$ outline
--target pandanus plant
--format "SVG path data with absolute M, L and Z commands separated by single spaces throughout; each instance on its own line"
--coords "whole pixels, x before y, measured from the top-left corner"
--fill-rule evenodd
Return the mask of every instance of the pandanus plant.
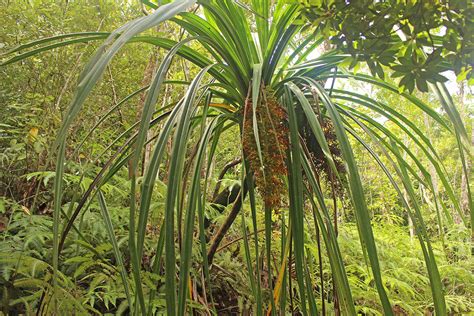
M 249 202 L 253 234 L 257 235 L 257 213 L 264 212 L 265 240 L 262 252 L 256 237 L 252 246 L 244 219 L 242 229 L 245 259 L 254 300 L 253 312 L 258 315 L 278 313 L 285 310 L 289 277 L 294 278 L 298 288 L 299 310 L 304 314 L 318 315 L 318 299 L 325 301 L 324 293 L 318 298 L 314 289 L 318 282 L 311 278 L 308 271 L 309 258 L 305 246 L 305 230 L 317 230 L 322 238 L 330 264 L 338 309 L 345 315 L 355 315 L 356 311 L 338 241 L 332 204 L 326 204 L 324 187 L 334 191 L 335 198 L 343 191 L 347 196 L 354 213 L 361 243 L 385 316 L 393 314 L 382 276 L 362 182 L 353 151 L 353 144 L 358 143 L 367 151 L 390 181 L 412 220 L 426 263 L 436 315 L 446 315 L 446 309 L 442 283 L 412 180 L 429 189 L 435 201 L 440 199 L 433 187 L 432 176 L 423 162 L 400 138 L 363 109 L 370 109 L 401 128 L 435 169 L 449 199 L 448 203 L 435 203 L 438 217 L 449 216 L 448 206 L 456 210 L 468 226 L 438 153 L 422 131 L 402 113 L 389 105 L 357 92 L 325 87 L 325 81 L 353 80 L 398 94 L 431 117 L 435 123 L 456 136 L 464 166 L 466 132 L 446 88 L 438 82 L 432 85 L 451 121 L 446 120 L 418 98 L 381 79 L 345 71 L 343 64 L 349 57 L 331 49 L 314 59 L 312 53 L 324 40 L 317 27 L 302 24 L 298 5 L 279 1 L 275 5 L 267 0 L 252 0 L 250 6 L 231 0 L 178 0 L 168 4 L 153 7 L 155 12 L 127 23 L 111 33 L 73 33 L 40 40 L 15 48 L 7 64 L 50 49 L 70 44 L 105 40 L 81 72 L 75 94 L 58 133 L 54 207 L 53 290 L 59 286 L 59 264 L 61 251 L 76 218 L 87 209 L 87 202 L 98 197 L 121 275 L 131 313 L 150 314 L 156 290 L 142 284 L 141 267 L 148 218 L 154 185 L 161 165 L 168 154 L 167 185 L 164 213 L 152 271 L 165 274 L 166 311 L 169 315 L 190 313 L 190 273 L 193 236 L 198 231 L 203 273 L 209 283 L 209 268 L 216 246 L 239 213 L 244 200 Z M 147 43 L 168 50 L 146 90 L 146 98 L 140 120 L 113 144 L 120 145 L 79 200 L 73 212 L 66 217 L 62 209 L 63 174 L 66 166 L 65 149 L 68 144 L 68 130 L 79 114 L 88 96 L 113 58 L 123 46 L 135 42 Z M 204 226 L 204 212 L 210 190 L 209 167 L 215 157 L 216 147 L 223 133 L 234 125 L 240 129 L 242 187 L 224 227 L 208 243 Z M 102 188 L 121 168 L 130 168 L 130 196 L 129 243 L 132 285 L 117 244 Z M 201 69 L 190 82 L 166 81 L 172 61 L 176 54 Z M 280 209 L 284 216 L 280 227 L 284 246 L 279 261 L 279 269 L 272 269 L 272 213 Z M 186 37 L 178 42 L 165 38 L 140 34 L 169 20 L 185 31 Z M 164 84 L 186 84 L 185 94 L 172 105 L 156 108 Z M 148 165 L 144 166 L 142 182 L 136 183 L 143 149 L 147 144 L 153 146 Z M 263 261 L 271 280 L 264 285 L 261 281 L 262 266 L 258 263 Z M 159 133 L 150 140 L 147 136 L 148 130 L 160 123 Z M 200 43 L 199 50 L 186 45 L 192 42 Z M 295 273 L 286 273 L 290 260 Z M 273 294 L 264 299 L 264 286 Z M 263 200 L 263 208 L 256 202 L 258 195 Z M 168 143 L 172 143 L 171 153 L 166 151 Z M 143 89 L 125 98 L 124 103 Z M 194 144 L 192 155 L 187 151 Z M 415 164 L 407 162 L 407 155 Z

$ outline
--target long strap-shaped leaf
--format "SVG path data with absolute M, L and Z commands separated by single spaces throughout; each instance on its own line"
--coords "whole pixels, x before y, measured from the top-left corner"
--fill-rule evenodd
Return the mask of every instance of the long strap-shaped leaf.
M 384 116 L 394 123 L 408 135 L 426 155 L 434 166 L 437 173 L 443 183 L 447 188 L 447 192 L 458 213 L 460 213 L 460 208 L 456 208 L 459 204 L 450 183 L 446 177 L 447 172 L 445 167 L 436 150 L 430 141 L 422 131 L 409 119 L 400 112 L 385 104 L 360 94 L 348 91 L 334 89 L 333 99 L 340 99 L 360 104 L 373 110 Z M 440 203 L 449 222 L 453 222 L 450 214 L 443 203 L 436 198 L 437 193 L 436 190 L 431 190 L 434 196 L 435 206 L 437 211 Z M 383 126 L 365 114 L 364 119 L 372 122 L 386 130 Z M 430 186 L 433 187 L 431 176 L 427 173 L 423 172 Z M 441 236 L 443 236 L 441 227 L 442 227 L 441 219 L 438 215 Z M 407 169 L 413 173 L 410 166 L 407 164 Z M 417 165 L 421 166 L 421 163 L 416 162 Z M 352 108 L 347 110 L 355 111 Z M 364 114 L 358 112 L 360 115 Z M 417 135 L 421 141 L 416 137 Z
M 248 68 L 247 70 L 240 61 L 235 49 L 230 44 L 213 25 L 206 20 L 194 14 L 184 13 L 181 19 L 174 19 L 174 21 L 185 29 L 191 34 L 200 36 L 202 43 L 206 48 L 206 50 L 212 54 L 217 61 L 224 60 L 227 65 L 232 69 L 231 73 L 235 78 L 235 82 L 242 95 L 244 95 L 248 89 L 248 84 L 251 74 Z
M 174 225 L 175 218 L 174 216 L 175 208 L 179 194 L 180 183 L 182 180 L 182 175 L 185 158 L 187 139 L 189 131 L 192 109 L 198 90 L 202 78 L 213 65 L 211 65 L 201 70 L 191 84 L 186 94 L 183 104 L 181 112 L 177 119 L 178 122 L 174 136 L 172 153 L 168 176 L 169 181 L 165 207 L 165 249 L 166 253 L 165 266 L 165 280 L 168 315 L 176 315 L 176 265 L 174 235 L 175 234 Z
M 451 97 L 444 84 L 439 83 L 436 85 L 432 85 L 435 91 L 438 95 L 443 107 L 448 114 L 453 123 L 458 147 L 462 164 L 462 168 L 465 176 L 468 199 L 468 204 L 470 212 L 471 230 L 471 235 L 474 236 L 474 205 L 469 182 L 469 177 L 466 160 L 464 153 L 464 148 L 472 159 L 474 150 L 472 145 L 469 142 L 466 130 L 459 114 L 454 105 Z
M 444 315 L 446 312 L 446 308 L 442 285 L 434 254 L 426 227 L 417 202 L 417 199 L 403 161 L 403 157 L 400 154 L 395 141 L 388 147 L 396 157 L 398 165 L 394 162 L 385 149 L 377 140 L 377 135 L 369 128 L 363 124 L 355 117 L 347 113 L 376 143 L 390 162 L 396 173 L 401 179 L 412 202 L 414 212 L 405 198 L 397 183 L 393 178 L 391 173 L 375 152 L 368 146 L 356 132 L 349 127 L 345 129 L 364 146 L 382 169 L 397 192 L 400 200 L 407 211 L 409 216 L 412 218 L 423 253 L 429 276 L 435 308 L 438 315 Z
M 163 127 L 154 150 L 151 157 L 149 165 L 142 184 L 141 201 L 140 208 L 137 231 L 137 241 L 135 241 L 135 212 L 131 210 L 130 215 L 129 241 L 131 260 L 133 269 L 132 271 L 138 295 L 143 295 L 141 289 L 142 286 L 140 274 L 141 261 L 145 236 L 146 222 L 148 215 L 152 193 L 159 165 L 164 154 L 166 144 L 169 138 L 172 129 L 175 123 L 176 117 L 181 109 L 182 102 L 180 102 L 171 113 L 169 118 Z M 135 148 L 136 151 L 141 152 L 140 148 Z M 131 196 L 135 199 L 135 194 Z M 133 176 L 133 182 L 134 184 L 135 180 Z M 134 199 L 131 203 L 135 203 Z M 159 261 L 159 258 L 154 259 Z
M 257 316 L 262 315 L 263 309 L 262 297 L 261 288 L 261 278 L 259 252 L 259 248 L 257 234 L 258 229 L 257 218 L 257 209 L 256 194 L 256 190 L 253 177 L 248 176 L 246 177 L 242 177 L 242 181 L 247 181 L 249 188 L 249 199 L 251 210 L 253 231 L 254 237 L 255 261 L 257 263 L 255 267 L 256 286 L 251 267 L 250 259 L 247 258 L 247 264 L 250 264 L 249 269 L 249 277 L 252 284 L 253 293 L 256 299 L 257 307 Z M 244 216 L 244 212 L 242 212 L 242 219 L 243 233 L 246 239 L 246 250 L 249 252 L 248 248 L 247 233 L 245 229 Z M 247 174 L 245 170 L 248 169 L 248 163 L 243 164 L 243 170 L 242 175 Z M 249 253 L 246 255 L 250 258 L 250 254 Z
M 214 128 L 217 121 L 214 119 L 209 125 L 202 136 L 199 144 L 197 158 L 195 163 L 194 174 L 192 178 L 192 182 L 188 200 L 188 204 L 185 219 L 185 227 L 183 237 L 183 244 L 181 254 L 179 278 L 178 305 L 178 315 L 184 315 L 186 310 L 186 300 L 187 294 L 186 287 L 188 286 L 189 272 L 191 264 L 194 231 L 195 213 L 197 207 L 201 202 L 202 197 L 200 193 L 201 177 L 202 168 L 205 162 L 206 152 L 207 145 L 212 134 Z M 205 117 L 204 115 L 202 124 L 205 125 Z
M 133 145 L 136 134 L 125 141 L 125 142 L 107 161 L 97 174 L 87 190 L 81 197 L 74 211 L 69 218 L 65 219 L 66 224 L 65 224 L 59 244 L 59 253 L 61 252 L 68 233 L 72 227 L 75 220 L 83 208 L 87 209 L 89 207 L 84 207 L 86 204 L 89 198 L 95 196 L 93 193 L 95 189 L 100 189 L 101 186 L 109 181 L 118 171 L 122 167 L 128 162 L 133 153 L 128 152 Z M 157 117 L 151 122 L 151 126 L 154 126 L 169 115 L 171 111 L 169 111 Z M 112 143 L 117 143 L 122 138 L 118 138 Z M 110 168 L 109 172 L 104 176 L 105 172 Z M 98 159 L 103 156 L 100 154 Z
M 251 49 L 254 43 L 248 33 L 250 32 L 247 18 L 242 13 L 243 9 L 234 5 L 233 0 L 213 0 L 209 4 L 203 3 L 204 11 L 207 21 L 215 25 L 222 35 L 221 36 L 229 45 L 235 53 L 237 59 L 236 61 L 246 70 L 248 75 L 252 64 L 257 61 L 252 60 L 256 53 L 255 48 Z
M 305 154 L 302 158 L 303 166 L 306 175 L 310 185 L 316 196 L 322 215 L 318 212 L 313 212 L 317 222 L 315 225 L 319 225 L 327 251 L 329 260 L 335 283 L 335 289 L 337 292 L 341 303 L 341 307 L 350 315 L 356 315 L 356 313 L 347 275 L 334 228 L 331 224 L 332 221 L 322 192 L 319 186 L 314 173 L 315 168 L 311 168 L 310 163 L 310 158 Z M 317 209 L 317 207 L 312 196 L 311 195 L 310 201 L 314 208 Z
M 425 228 L 423 222 L 421 222 L 422 226 L 422 233 L 426 239 L 428 250 L 422 243 L 422 248 L 425 258 L 430 279 L 430 285 L 432 290 L 435 309 L 437 315 L 446 315 L 446 305 L 442 289 L 442 285 L 441 280 L 436 263 L 434 256 L 434 254 L 428 239 L 427 238 L 427 233 Z M 411 199 L 412 204 L 416 214 L 420 221 L 422 221 L 421 211 L 420 210 L 413 187 L 406 171 L 401 164 L 401 169 L 403 184 Z M 401 155 L 396 156 L 400 162 Z M 396 144 L 393 144 L 395 150 L 397 149 Z
M 67 130 L 79 112 L 87 97 L 103 73 L 106 67 L 113 57 L 120 49 L 124 45 L 134 36 L 172 17 L 193 5 L 195 0 L 180 0 L 173 3 L 163 6 L 158 9 L 151 15 L 131 21 L 111 34 L 85 67 L 79 78 L 79 84 L 70 106 L 58 133 L 56 143 L 58 146 L 57 169 L 55 183 L 55 197 L 53 235 L 53 259 L 54 275 L 56 275 L 59 255 L 59 225 L 61 205 L 62 187 L 62 179 L 65 159 L 64 155 L 65 151 L 65 141 L 67 137 Z M 138 295 L 143 316 L 146 313 L 143 296 Z M 54 288 L 57 289 L 57 282 L 54 281 Z
M 325 228 L 326 225 L 318 213 L 316 216 L 323 232 L 323 237 L 326 244 L 331 265 L 334 274 L 334 278 L 337 285 L 336 290 L 339 294 L 343 306 L 348 313 L 355 314 L 353 306 L 352 298 L 349 287 L 347 277 L 344 271 L 344 264 L 337 244 L 335 232 L 330 224 Z M 288 86 L 295 95 L 299 104 L 301 105 L 307 118 L 313 133 L 317 139 L 327 159 L 336 175 L 337 173 L 333 158 L 329 151 L 328 145 L 319 122 L 308 101 L 303 94 L 303 92 L 295 85 L 289 82 Z M 306 156 L 302 154 L 303 167 L 316 195 L 328 223 L 332 222 L 331 221 L 322 193 L 309 167 L 309 163 Z M 309 198 L 312 202 L 312 197 Z
M 289 43 L 300 28 L 299 26 L 292 23 L 298 15 L 297 5 L 292 4 L 288 6 L 283 10 L 279 11 L 282 13 L 275 16 L 271 26 L 268 43 L 267 47 L 262 47 L 264 60 L 263 75 L 262 79 L 266 85 L 270 85 L 276 69 L 281 60 L 281 58 L 289 48 Z
M 296 273 L 299 290 L 299 294 L 303 315 L 307 315 L 305 282 L 304 281 L 305 276 L 304 267 L 305 263 L 304 258 L 304 225 L 303 221 L 304 211 L 303 206 L 304 202 L 303 193 L 303 184 L 301 162 L 301 157 L 299 141 L 299 135 L 295 112 L 289 88 L 287 88 L 284 97 L 284 104 L 286 104 L 288 113 L 290 134 L 290 150 L 288 154 L 289 176 L 289 184 L 290 218 L 292 226 L 294 244 Z
M 260 278 L 258 254 L 258 247 L 255 248 L 256 253 L 255 255 L 257 264 L 256 265 L 256 274 L 252 265 L 252 260 L 246 222 L 245 212 L 241 211 L 241 227 L 243 239 L 244 251 L 243 257 L 244 256 L 247 267 L 248 276 L 252 293 L 255 299 L 257 304 L 255 314 L 259 316 L 263 314 L 263 307 L 260 288 L 260 282 L 259 280 L 256 286 L 255 277 L 258 279 Z M 241 177 L 242 185 L 246 181 L 251 182 L 245 178 L 246 173 L 244 164 L 242 164 L 241 173 Z M 253 184 L 249 189 L 249 194 L 255 194 Z M 242 204 L 243 204 L 244 195 L 241 194 Z M 257 240 L 257 236 L 255 236 L 254 240 Z
M 103 193 L 99 191 L 99 201 L 101 212 L 105 225 L 109 239 L 112 244 L 115 258 L 119 269 L 126 295 L 128 303 L 130 308 L 132 307 L 132 301 L 130 293 L 128 280 L 127 276 L 127 272 L 124 265 L 122 255 L 119 248 L 116 238 L 113 226 Z
M 27 58 L 55 48 L 62 47 L 78 43 L 84 43 L 106 39 L 110 37 L 112 33 L 108 32 L 91 32 L 87 33 L 73 33 L 50 37 L 46 38 L 23 45 L 4 54 L 7 56 L 24 49 L 31 48 L 41 43 L 52 43 L 21 53 L 6 60 L 0 66 L 5 66 L 12 63 L 20 61 Z M 175 46 L 177 42 L 170 39 L 147 35 L 135 36 L 128 41 L 127 44 L 136 43 L 147 43 L 169 50 Z M 212 63 L 208 58 L 199 52 L 187 46 L 182 46 L 178 51 L 178 55 L 198 66 L 202 68 Z M 215 69 L 211 69 L 210 73 L 223 84 L 225 84 L 226 91 L 231 94 L 234 99 L 239 99 L 240 95 L 235 88 L 237 85 L 229 83 L 233 80 L 237 80 L 228 72 L 222 73 Z M 205 42 L 208 40 L 201 37 L 200 42 Z M 57 40 L 64 39 L 73 38 L 65 41 L 59 41 Z M 77 38 L 78 34 L 85 36 Z M 216 60 L 220 60 L 216 54 Z
M 261 48 L 266 48 L 268 44 L 269 36 L 268 20 L 269 18 L 269 0 L 252 0 L 252 7 L 258 14 L 256 17 L 256 23 L 259 43 Z
M 291 82 L 287 84 L 297 98 L 298 102 L 302 108 L 304 113 L 308 120 L 311 130 L 316 138 L 327 161 L 330 165 L 335 175 L 339 175 L 333 158 L 330 152 L 329 146 L 326 139 L 318 118 L 317 117 L 308 100 L 305 96 L 301 89 Z
M 85 43 L 91 41 L 98 40 L 102 40 L 106 38 L 111 33 L 101 34 L 100 33 L 94 36 L 88 36 L 76 38 L 70 40 L 57 42 L 52 44 L 42 46 L 38 48 L 33 49 L 33 50 L 22 53 L 10 58 L 0 64 L 0 66 L 5 66 L 35 55 L 39 53 L 51 50 L 55 48 L 61 47 L 73 44 L 80 43 Z M 46 38 L 40 41 L 46 43 L 48 42 L 57 40 L 57 37 Z M 70 34 L 64 34 L 63 37 L 76 37 Z M 16 50 L 12 50 L 10 53 L 16 52 Z M 25 45 L 27 47 L 31 46 Z
M 57 278 L 58 274 L 59 254 L 59 238 L 60 238 L 59 234 L 60 216 L 62 209 L 62 184 L 64 172 L 65 148 L 65 144 L 66 143 L 62 142 L 59 147 L 58 154 L 56 161 L 56 166 L 54 184 L 54 202 L 53 225 L 53 254 L 52 258 L 53 274 L 53 283 L 54 303 L 55 313 L 57 313 L 57 299 L 56 294 L 58 290 L 58 283 Z M 38 309 L 39 311 L 41 308 L 41 304 L 40 302 Z
M 421 184 L 430 189 L 434 197 L 437 214 L 439 211 L 438 203 L 439 201 L 442 206 L 446 217 L 451 224 L 452 222 L 452 217 L 441 200 L 438 201 L 437 192 L 434 188 L 432 178 L 428 171 L 426 170 L 421 162 L 401 140 L 382 125 L 369 117 L 359 112 L 352 109 L 345 108 L 344 106 L 339 105 L 338 108 L 342 114 L 349 116 L 352 119 L 360 126 L 360 121 L 356 118 L 361 118 L 382 131 L 383 135 L 379 135 L 376 133 L 373 134 L 376 139 L 376 142 L 379 142 L 390 150 L 393 147 L 386 145 L 389 143 L 384 139 L 383 134 L 389 138 L 387 139 L 394 139 L 399 145 L 415 162 L 425 179 L 425 182 L 421 178 L 411 166 L 402 159 L 401 162 L 404 166 L 419 182 Z M 443 239 L 443 231 L 442 229 L 443 225 L 441 219 L 438 214 L 438 220 L 441 236 Z M 349 114 L 354 111 L 355 115 Z M 351 125 L 347 121 L 347 126 Z M 385 150 L 382 146 L 383 150 Z
M 425 146 L 429 148 L 434 156 L 441 162 L 441 160 L 435 148 L 426 135 L 420 130 L 416 124 L 402 113 L 389 105 L 366 96 L 355 92 L 336 89 L 333 89 L 332 98 L 356 102 L 373 110 L 384 116 L 393 122 L 406 132 L 409 136 L 415 140 L 416 136 L 411 133 L 406 126 L 410 127 L 423 142 Z M 403 125 L 399 122 L 403 122 Z
M 77 115 L 89 94 L 103 73 L 110 61 L 123 46 L 136 35 L 161 23 L 173 17 L 177 14 L 192 6 L 196 2 L 193 0 L 178 0 L 174 2 L 160 7 L 153 14 L 135 20 L 128 23 L 112 33 L 102 46 L 98 49 L 95 55 L 91 59 L 83 71 L 80 76 L 78 87 L 72 101 L 58 134 L 58 142 L 62 140 L 66 137 L 66 132 L 72 122 Z
M 348 111 L 352 112 L 356 116 L 368 122 L 386 135 L 405 151 L 415 163 L 427 181 L 425 183 L 419 176 L 411 166 L 402 159 L 401 162 L 408 171 L 421 183 L 426 187 L 432 186 L 432 177 L 414 153 L 394 134 L 377 121 L 362 113 L 352 108 L 347 108 Z M 432 164 L 436 171 L 450 199 L 464 224 L 467 226 L 467 222 L 464 215 L 461 210 L 458 200 L 455 195 L 452 187 L 448 180 L 446 175 L 441 168 L 439 164 L 426 149 L 424 146 L 420 146 L 421 149 Z M 386 140 L 380 139 L 380 142 L 387 144 Z M 411 135 L 409 132 L 407 135 Z
M 369 83 L 383 88 L 394 93 L 399 94 L 419 108 L 428 115 L 432 118 L 444 128 L 450 131 L 452 131 L 445 121 L 437 112 L 432 109 L 418 98 L 412 95 L 405 92 L 403 93 L 399 93 L 398 88 L 394 85 L 383 80 L 373 77 L 369 75 L 361 74 L 357 74 L 343 73 L 338 72 L 338 73 L 325 75 L 316 79 L 324 79 L 333 77 L 338 78 L 353 78 L 357 80 Z
M 346 163 L 348 174 L 349 186 L 351 193 L 351 198 L 354 207 L 362 245 L 366 248 L 374 279 L 384 311 L 385 315 L 394 315 L 384 287 L 381 275 L 379 262 L 369 214 L 367 207 L 360 177 L 352 149 L 341 121 L 340 115 L 324 89 L 315 81 L 313 81 L 313 87 L 317 90 L 320 97 L 327 109 L 329 115 L 334 125 L 337 138 L 339 142 L 342 154 Z
M 181 46 L 193 39 L 194 38 L 188 38 L 175 45 L 168 53 L 161 64 L 152 82 L 143 106 L 143 112 L 141 118 L 139 129 L 135 143 L 135 153 L 132 159 L 132 171 L 135 176 L 142 151 L 141 149 L 145 143 L 152 115 L 159 96 L 161 86 L 167 73 L 172 60 Z M 144 234 L 149 205 L 140 206 L 140 210 L 139 233 L 137 243 L 137 257 L 142 259 Z M 130 225 L 131 239 L 135 243 L 134 232 L 135 228 L 134 225 Z M 152 175 L 147 178 L 148 182 L 145 184 L 149 185 L 155 179 Z M 133 204 L 135 200 L 135 196 L 133 193 L 131 203 Z M 130 222 L 134 223 L 134 218 L 130 218 Z
M 252 122 L 253 132 L 261 167 L 264 168 L 263 163 L 263 158 L 261 148 L 259 128 L 257 121 L 257 107 L 262 105 L 259 104 L 260 100 L 259 96 L 261 91 L 260 88 L 262 76 L 262 64 L 256 64 L 253 66 L 252 93 Z M 250 102 L 247 99 L 246 102 Z M 265 179 L 265 172 L 264 177 Z
M 81 149 L 85 142 L 93 133 L 99 126 L 101 124 L 107 119 L 108 119 L 113 112 L 122 105 L 135 96 L 139 94 L 149 88 L 149 86 L 145 86 L 145 87 L 139 89 L 133 92 L 118 102 L 107 111 L 94 125 L 87 133 L 83 138 L 81 142 L 77 146 L 74 152 L 73 157 L 77 153 L 78 153 L 80 149 Z
M 9 50 L 4 53 L 0 54 L 0 56 L 7 55 L 21 51 L 35 46 L 53 41 L 61 40 L 67 38 L 83 37 L 104 35 L 107 36 L 111 34 L 108 32 L 79 32 L 77 33 L 71 33 L 58 35 L 46 38 L 42 38 L 38 40 L 36 40 L 23 44 L 17 46 L 12 49 Z

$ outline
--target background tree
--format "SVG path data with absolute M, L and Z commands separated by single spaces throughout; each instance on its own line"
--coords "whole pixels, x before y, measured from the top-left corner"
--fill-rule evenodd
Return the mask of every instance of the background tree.
M 366 62 L 373 76 L 385 77 L 384 67 L 391 69 L 391 77 L 401 77 L 399 84 L 402 90 L 406 89 L 413 92 L 415 85 L 420 92 L 428 92 L 428 83 L 443 82 L 448 80 L 441 73 L 448 70 L 454 71 L 459 81 L 466 80 L 472 85 L 473 49 L 474 24 L 472 19 L 474 8 L 469 1 L 440 1 L 436 0 L 424 1 L 411 0 L 407 1 L 396 0 L 384 1 L 365 0 L 361 1 L 327 0 L 293 1 L 299 3 L 305 18 L 312 23 L 342 51 L 351 55 L 347 62 L 350 69 L 360 62 Z

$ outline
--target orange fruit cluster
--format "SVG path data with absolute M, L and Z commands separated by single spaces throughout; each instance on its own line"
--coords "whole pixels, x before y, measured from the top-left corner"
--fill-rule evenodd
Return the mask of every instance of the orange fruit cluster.
M 274 96 L 272 92 L 267 89 L 261 89 L 259 101 L 255 110 L 255 114 L 262 159 L 263 161 L 260 160 L 253 124 L 253 104 L 251 98 L 247 98 L 244 111 L 243 134 L 243 147 L 246 158 L 249 162 L 251 170 L 255 176 L 257 188 L 263 199 L 266 209 L 277 210 L 281 207 L 282 196 L 285 192 L 284 178 L 287 174 L 286 154 L 289 146 L 287 114 L 285 110 Z

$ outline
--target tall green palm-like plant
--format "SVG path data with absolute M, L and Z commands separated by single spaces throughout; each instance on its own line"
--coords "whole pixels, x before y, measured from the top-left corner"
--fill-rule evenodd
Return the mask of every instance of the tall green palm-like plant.
M 270 271 L 272 215 L 283 192 L 287 192 L 289 203 L 287 230 L 283 237 L 286 246 L 280 259 L 281 271 L 274 271 L 276 282 L 270 285 L 274 298 L 264 302 L 258 262 L 261 254 L 256 243 L 252 254 L 244 226 L 244 247 L 249 279 L 255 299 L 254 314 L 275 312 L 285 301 L 284 289 L 289 253 L 292 244 L 301 313 L 318 314 L 312 281 L 307 270 L 308 257 L 304 247 L 305 209 L 308 202 L 314 207 L 314 220 L 326 246 L 340 309 L 346 314 L 355 315 L 355 308 L 330 213 L 322 192 L 319 169 L 305 140 L 309 137 L 316 140 L 333 183 L 344 186 L 350 198 L 367 262 L 371 269 L 384 314 L 394 314 L 385 289 L 362 185 L 349 136 L 364 146 L 392 183 L 415 226 L 428 270 L 436 314 L 445 316 L 446 308 L 439 272 L 411 179 L 416 179 L 436 196 L 430 174 L 417 156 L 394 134 L 373 118 L 348 104 L 354 104 L 374 110 L 402 128 L 434 166 L 453 207 L 468 226 L 435 148 L 404 114 L 382 103 L 355 92 L 324 88 L 324 80 L 358 80 L 399 94 L 397 87 L 371 76 L 346 73 L 341 65 L 348 57 L 332 50 L 311 61 L 307 57 L 323 40 L 317 30 L 296 46 L 294 39 L 305 27 L 300 21 L 298 6 L 279 1 L 273 6 L 269 0 L 252 0 L 249 7 L 233 0 L 178 0 L 171 3 L 157 7 L 153 13 L 130 22 L 111 33 L 75 33 L 44 39 L 20 46 L 9 53 L 16 55 L 5 61 L 4 65 L 56 47 L 106 39 L 81 73 L 77 90 L 58 133 L 54 209 L 53 293 L 58 286 L 57 279 L 61 249 L 75 220 L 86 208 L 87 201 L 97 194 L 117 258 L 121 258 L 114 236 L 101 186 L 112 178 L 119 169 L 128 165 L 130 169 L 130 220 L 129 244 L 133 283 L 128 285 L 128 275 L 122 260 L 118 260 L 131 311 L 137 314 L 150 314 L 155 291 L 150 289 L 148 297 L 144 294 L 140 271 L 147 221 L 155 180 L 169 142 L 173 144 L 167 176 L 169 180 L 165 203 L 165 212 L 153 268 L 157 274 L 164 256 L 166 303 L 168 315 L 185 315 L 189 296 L 188 286 L 194 231 L 199 230 L 204 274 L 208 277 L 209 267 L 204 231 L 204 212 L 208 187 L 208 169 L 222 132 L 233 126 L 239 126 L 243 143 L 242 188 L 239 199 L 249 197 L 252 219 L 256 223 L 257 208 L 255 198 L 257 191 L 263 196 L 265 217 L 265 257 L 267 267 Z M 111 157 L 79 202 L 71 216 L 63 218 L 61 209 L 65 155 L 69 128 L 76 118 L 89 94 L 116 53 L 125 45 L 134 42 L 143 42 L 169 50 L 149 86 L 140 121 L 116 142 L 123 144 Z M 202 69 L 191 82 L 166 82 L 187 85 L 186 92 L 174 106 L 155 108 L 173 57 L 180 56 Z M 438 84 L 433 86 L 452 121 L 447 122 L 422 101 L 407 93 L 400 94 L 430 116 L 436 123 L 456 135 L 462 158 L 465 152 L 466 133 L 446 88 Z M 184 28 L 189 36 L 179 42 L 153 36 L 139 34 L 168 20 Z M 153 150 L 142 181 L 137 189 L 137 174 L 144 146 L 151 142 Z M 336 156 L 327 136 L 328 124 L 337 139 L 340 158 Z M 159 122 L 163 124 L 157 137 L 147 141 L 147 131 Z M 376 144 L 377 151 L 366 143 L 354 126 L 362 129 Z M 193 155 L 186 156 L 191 137 L 198 142 Z M 192 41 L 199 42 L 203 48 L 199 51 L 185 45 Z M 175 237 L 182 226 L 182 241 L 178 249 Z M 416 169 L 403 159 L 405 153 L 413 159 Z M 383 153 L 389 166 L 377 155 Z M 200 11 L 189 12 L 197 4 Z M 177 251 L 180 258 L 177 266 Z

